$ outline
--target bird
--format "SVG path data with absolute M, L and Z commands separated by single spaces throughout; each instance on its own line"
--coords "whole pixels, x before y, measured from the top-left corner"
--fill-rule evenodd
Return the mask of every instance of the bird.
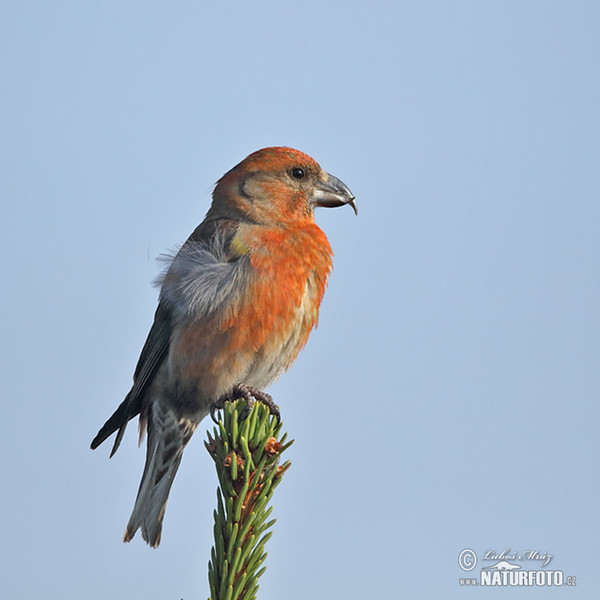
M 290 147 L 270 147 L 255 151 L 220 178 L 214 188 L 211 205 L 205 217 L 172 258 L 159 283 L 161 287 L 154 320 L 135 369 L 132 388 L 90 444 L 95 449 L 116 432 L 110 457 L 117 451 L 129 421 L 139 415 L 140 442 L 147 433 L 146 458 L 142 478 L 123 542 L 129 542 L 140 528 L 143 539 L 154 549 L 159 545 L 168 496 L 186 446 L 201 421 L 224 405 L 225 401 L 241 397 L 264 402 L 278 418 L 278 407 L 263 390 L 287 370 L 305 345 L 312 329 L 317 325 L 319 309 L 332 267 L 332 249 L 324 232 L 315 224 L 314 208 L 349 205 L 358 214 L 354 195 L 341 180 L 323 170 L 311 156 Z

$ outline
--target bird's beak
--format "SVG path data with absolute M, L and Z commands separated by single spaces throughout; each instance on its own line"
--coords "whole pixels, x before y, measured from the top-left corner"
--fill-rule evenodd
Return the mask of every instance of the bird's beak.
M 357 215 L 357 208 L 354 196 L 347 186 L 338 178 L 328 173 L 325 173 L 325 179 L 319 182 L 313 196 L 313 203 L 315 206 L 328 207 L 339 207 L 347 204 L 351 206 Z

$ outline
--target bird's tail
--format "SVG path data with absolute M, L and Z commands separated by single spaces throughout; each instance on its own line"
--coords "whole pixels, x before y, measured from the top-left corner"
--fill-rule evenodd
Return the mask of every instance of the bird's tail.
M 148 422 L 148 441 L 145 467 L 133 510 L 124 535 L 124 542 L 129 542 L 134 536 L 137 530 L 141 528 L 142 537 L 151 547 L 157 547 L 160 542 L 163 519 L 171 486 L 180 464 L 184 449 L 198 425 L 198 421 L 178 417 L 172 409 L 161 407 L 159 402 L 154 400 Z

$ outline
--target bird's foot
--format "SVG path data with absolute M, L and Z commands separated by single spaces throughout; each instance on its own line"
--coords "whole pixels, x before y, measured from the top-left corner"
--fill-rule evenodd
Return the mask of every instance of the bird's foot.
M 241 397 L 246 401 L 248 413 L 252 410 L 255 400 L 260 402 L 268 407 L 271 415 L 275 416 L 278 423 L 281 420 L 279 408 L 275 403 L 270 395 L 256 388 L 242 384 L 237 384 L 230 393 L 224 396 L 210 406 L 210 414 L 213 421 L 218 424 L 217 412 L 222 409 L 227 401 L 233 401 Z

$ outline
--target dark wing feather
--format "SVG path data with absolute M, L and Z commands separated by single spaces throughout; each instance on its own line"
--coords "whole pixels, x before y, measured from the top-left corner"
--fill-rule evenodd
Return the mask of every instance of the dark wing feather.
M 146 391 L 168 351 L 169 347 L 172 328 L 170 311 L 161 302 L 157 309 L 152 327 L 143 348 L 135 370 L 133 387 L 120 405 L 99 431 L 91 444 L 91 448 L 95 449 L 113 433 L 118 431 L 110 456 L 112 457 L 118 448 L 124 434 L 127 423 L 141 412 L 143 398 Z
M 144 398 L 146 392 L 168 352 L 172 330 L 172 317 L 168 302 L 159 302 L 155 317 L 154 322 L 142 351 L 134 373 L 134 382 L 131 390 L 117 409 L 100 430 L 90 445 L 94 450 L 113 433 L 118 430 L 110 457 L 112 457 L 118 448 L 124 434 L 127 423 L 141 412 Z M 194 231 L 184 245 L 192 243 L 203 242 L 207 243 L 218 234 L 223 237 L 225 248 L 236 230 L 236 223 L 216 215 L 210 216 L 210 210 L 208 216 Z

